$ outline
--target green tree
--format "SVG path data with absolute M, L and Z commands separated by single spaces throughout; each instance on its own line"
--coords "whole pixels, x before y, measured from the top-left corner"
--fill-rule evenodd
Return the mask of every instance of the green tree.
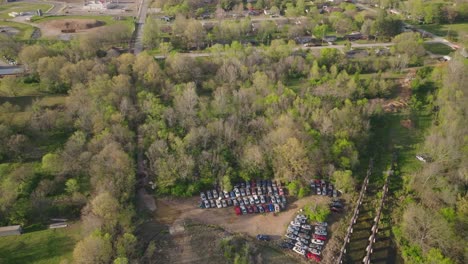
M 343 192 L 351 192 L 354 190 L 355 184 L 354 180 L 352 176 L 352 171 L 348 170 L 344 170 L 346 171 L 335 171 L 332 175 L 332 180 L 335 185 L 336 189 L 337 189 Z
M 105 264 L 110 262 L 112 257 L 112 246 L 109 235 L 106 235 L 103 236 L 99 234 L 92 234 L 77 243 L 73 252 L 73 258 L 75 263 L 80 264 L 87 264 L 92 263 L 101 264 Z
M 158 18 L 148 16 L 146 19 L 142 40 L 144 45 L 150 49 L 156 48 L 159 45 L 161 37 L 161 32 L 158 20 Z

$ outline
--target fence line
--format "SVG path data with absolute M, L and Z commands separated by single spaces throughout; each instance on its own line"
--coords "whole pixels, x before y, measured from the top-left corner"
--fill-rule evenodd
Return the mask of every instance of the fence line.
M 359 208 L 362 204 L 369 181 L 369 178 L 372 173 L 373 165 L 373 159 L 370 159 L 369 165 L 366 176 L 363 182 L 361 189 L 352 218 L 345 237 L 343 245 L 340 251 L 340 253 L 337 259 L 337 264 L 341 264 L 343 263 L 343 259 L 346 253 L 346 247 L 350 240 L 351 233 L 353 232 L 353 226 L 356 222 L 359 214 Z

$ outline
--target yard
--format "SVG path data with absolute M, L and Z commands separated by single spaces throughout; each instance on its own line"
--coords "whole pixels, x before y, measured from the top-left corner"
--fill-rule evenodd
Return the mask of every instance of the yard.
M 452 48 L 444 44 L 440 43 L 424 43 L 424 48 L 428 51 L 434 54 L 441 55 L 447 55 L 454 51 L 452 49 Z
M 48 10 L 52 7 L 52 5 L 43 3 L 23 3 L 20 2 L 16 3 L 11 3 L 0 5 L 0 19 L 5 19 L 12 18 L 7 14 L 11 12 L 16 12 L 18 13 L 23 12 L 36 11 L 40 9 L 44 12 Z
M 50 229 L 26 233 L 19 236 L 14 236 L 2 237 L 0 240 L 0 263 L 27 263 L 48 264 L 61 263 L 61 261 L 66 260 L 71 261 L 73 249 L 76 243 L 80 238 L 80 225 L 76 223 L 66 228 L 58 229 Z
M 444 24 L 445 25 L 433 24 L 427 24 L 419 25 L 417 26 L 436 35 L 441 37 L 445 37 L 449 36 L 449 38 L 454 38 L 452 39 L 456 41 L 460 41 L 463 39 L 459 38 L 464 34 L 468 34 L 468 22 L 466 23 Z
M 19 40 L 28 40 L 32 37 L 31 36 L 35 29 L 34 27 L 28 24 L 14 22 L 6 21 L 0 21 L 0 27 L 11 27 L 16 29 L 20 32 L 13 37 Z

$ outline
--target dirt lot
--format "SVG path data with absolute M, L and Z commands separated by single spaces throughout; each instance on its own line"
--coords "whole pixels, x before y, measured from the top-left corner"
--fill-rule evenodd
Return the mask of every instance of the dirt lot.
M 234 211 L 233 207 L 218 209 L 202 209 L 198 208 L 199 199 L 198 197 L 187 199 L 158 199 L 156 203 L 157 208 L 155 214 L 155 220 L 165 224 L 172 225 L 176 220 L 189 219 L 202 223 L 221 226 L 226 230 L 233 233 L 242 233 L 254 237 L 258 234 L 267 234 L 277 239 L 283 236 L 288 224 L 293 218 L 299 209 L 309 203 L 325 204 L 330 202 L 330 198 L 321 196 L 310 196 L 286 205 L 288 209 L 276 215 L 272 213 L 237 216 Z
M 256 257 L 251 263 L 261 264 L 266 263 L 276 263 L 280 264 L 287 263 L 311 263 L 289 250 L 283 251 L 276 245 L 284 235 L 289 222 L 293 219 L 296 213 L 307 204 L 328 204 L 331 199 L 327 197 L 314 195 L 299 200 L 293 201 L 288 200 L 287 210 L 276 215 L 272 213 L 237 216 L 232 207 L 217 209 L 198 209 L 200 199 L 196 197 L 186 199 L 160 198 L 156 200 L 156 210 L 153 215 L 153 220 L 144 224 L 138 228 L 139 238 L 146 244 L 152 241 L 157 242 L 158 253 L 147 263 L 201 263 L 205 264 L 216 263 L 226 263 L 221 247 L 221 241 L 226 238 L 239 236 L 251 247 Z M 254 238 L 258 234 L 269 234 L 273 240 L 268 243 L 260 243 Z M 334 223 L 342 215 L 332 215 L 329 222 Z M 332 224 L 330 228 L 332 234 L 336 226 Z M 330 263 L 331 260 L 323 263 Z
M 62 34 L 62 30 L 67 29 L 72 29 L 76 30 L 76 33 L 89 32 L 97 29 L 105 24 L 104 22 L 92 19 L 63 19 L 59 20 L 54 20 L 42 23 L 38 25 L 41 28 L 42 36 L 47 37 L 53 37 L 58 36 Z

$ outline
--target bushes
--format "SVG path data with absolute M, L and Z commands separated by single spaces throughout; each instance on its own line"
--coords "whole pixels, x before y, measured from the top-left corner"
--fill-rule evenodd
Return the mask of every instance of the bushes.
M 308 218 L 308 219 L 312 221 L 325 222 L 328 217 L 330 213 L 330 209 L 325 205 L 321 205 L 309 204 L 304 207 L 304 213 Z

